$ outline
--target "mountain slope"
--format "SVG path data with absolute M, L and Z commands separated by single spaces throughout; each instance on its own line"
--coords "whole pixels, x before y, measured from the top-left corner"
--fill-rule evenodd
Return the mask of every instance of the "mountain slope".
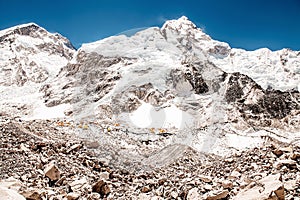
M 73 121 L 83 121 L 107 125 L 120 124 L 121 128 L 134 132 L 157 133 L 177 133 L 172 137 L 175 142 L 186 143 L 201 151 L 216 151 L 221 152 L 220 148 L 228 148 L 228 145 L 235 148 L 263 142 L 260 137 L 272 137 L 287 141 L 292 141 L 299 137 L 299 92 L 297 88 L 299 84 L 298 64 L 299 60 L 298 52 L 284 50 L 272 53 L 264 49 L 250 52 L 230 48 L 228 44 L 213 40 L 185 17 L 175 20 L 168 21 L 160 28 L 155 27 L 141 31 L 130 37 L 124 35 L 114 36 L 89 44 L 85 44 L 80 48 L 72 61 L 62 68 L 57 77 L 50 83 L 42 87 L 43 97 L 47 106 L 56 106 L 67 103 L 73 105 L 66 112 Z M 246 144 L 238 144 L 232 140 L 247 140 Z M 268 63 L 275 63 L 272 66 L 261 68 Z M 288 61 L 277 61 L 280 57 Z M 196 130 L 193 134 L 185 130 Z M 277 75 L 270 79 L 275 71 Z M 285 51 L 290 56 L 284 57 Z M 181 139 L 185 137 L 191 140 Z
M 299 64 L 299 53 L 284 49 L 276 52 L 263 49 L 251 52 L 232 48 L 226 43 L 214 40 L 185 17 L 179 19 L 167 21 L 161 28 L 155 27 L 141 31 L 130 37 L 124 35 L 114 36 L 84 45 L 76 52 L 68 40 L 59 35 L 50 33 L 35 24 L 22 25 L 0 32 L 1 41 L 2 75 L 2 102 L 9 112 L 25 119 L 63 117 L 76 123 L 94 123 L 109 126 L 116 124 L 123 130 L 128 130 L 134 133 L 167 133 L 174 134 L 163 145 L 175 142 L 187 144 L 199 150 L 219 152 L 224 148 L 256 145 L 264 141 L 259 138 L 269 136 L 288 141 L 292 141 L 299 137 Z M 231 141 L 244 139 L 249 141 L 243 145 Z M 157 140 L 156 135 L 149 139 Z M 89 130 L 93 136 L 95 131 Z

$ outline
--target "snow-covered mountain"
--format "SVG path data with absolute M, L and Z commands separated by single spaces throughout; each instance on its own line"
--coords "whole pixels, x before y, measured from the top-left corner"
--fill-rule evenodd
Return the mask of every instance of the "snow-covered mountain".
M 267 49 L 252 51 L 231 48 L 227 43 L 214 40 L 185 17 L 168 21 L 160 28 L 154 27 L 138 32 L 130 37 L 124 35 L 114 36 L 88 44 L 83 44 L 79 50 L 75 51 L 70 42 L 59 34 L 52 34 L 34 24 L 21 25 L 0 32 L 1 86 L 1 107 L 9 106 L 12 114 L 27 119 L 55 117 L 64 117 L 75 122 L 82 121 L 89 123 L 104 124 L 128 130 L 134 133 L 145 133 L 172 134 L 171 139 L 164 141 L 185 143 L 199 150 L 218 152 L 223 148 L 234 148 L 247 147 L 261 143 L 261 136 L 270 137 L 291 142 L 300 137 L 300 53 L 286 49 L 273 52 Z M 154 134 L 147 139 L 154 140 L 158 137 Z M 13 105 L 18 109 L 11 109 Z
M 14 85 L 23 86 L 28 81 L 38 83 L 44 82 L 49 76 L 52 77 L 57 74 L 61 67 L 65 66 L 72 57 L 75 51 L 75 50 L 70 41 L 58 34 L 51 34 L 44 29 L 33 23 L 29 23 L 0 31 L 0 44 L 1 52 L 0 50 L 1 68 L 0 66 L 1 74 L 0 73 L 1 79 L 0 85 Z
M 57 33 L 50 33 L 43 28 L 33 23 L 25 24 L 0 31 L 0 101 L 2 105 L 2 112 L 21 115 L 32 113 L 36 107 L 39 108 L 45 108 L 43 101 L 40 97 L 39 87 L 48 82 L 52 82 L 53 78 L 57 75 L 61 68 L 66 65 L 72 59 L 73 55 L 76 51 L 69 40 Z

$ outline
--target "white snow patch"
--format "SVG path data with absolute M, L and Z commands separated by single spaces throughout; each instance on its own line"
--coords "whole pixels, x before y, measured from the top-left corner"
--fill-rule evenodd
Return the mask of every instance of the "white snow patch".
M 61 118 L 62 118 L 66 117 L 64 113 L 64 111 L 70 108 L 72 106 L 69 104 L 62 104 L 55 106 L 51 107 L 47 107 L 44 105 L 40 105 L 40 106 L 35 108 L 32 115 L 33 116 L 27 117 L 21 118 L 25 120 L 42 119 Z
M 155 107 L 148 103 L 143 102 L 141 106 L 135 111 L 129 114 L 129 119 L 132 124 L 139 128 L 163 128 L 167 129 L 170 128 L 174 128 L 181 129 L 188 124 L 190 125 L 193 121 L 193 117 L 187 113 L 181 110 L 174 105 L 160 109 Z
M 228 146 L 228 147 L 232 147 L 236 149 L 240 150 L 248 148 L 252 148 L 257 147 L 263 144 L 264 140 L 259 137 L 239 136 L 241 135 L 231 134 L 226 134 L 226 142 Z

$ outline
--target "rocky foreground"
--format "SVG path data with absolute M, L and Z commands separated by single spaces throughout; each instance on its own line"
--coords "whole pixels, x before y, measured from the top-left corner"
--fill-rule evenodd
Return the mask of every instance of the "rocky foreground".
M 300 148 L 294 145 L 268 140 L 264 147 L 240 151 L 229 157 L 223 158 L 218 156 L 201 154 L 188 147 L 184 151 L 181 156 L 170 164 L 147 170 L 128 171 L 124 166 L 113 166 L 109 160 L 98 156 L 97 151 L 99 144 L 95 141 L 83 141 L 68 132 L 58 128 L 54 122 L 49 120 L 41 121 L 29 121 L 25 122 L 7 118 L 2 116 L 0 126 L 1 139 L 0 148 L 0 157 L 1 161 L 0 172 L 0 199 L 31 199 L 35 200 L 44 199 L 66 199 L 70 200 L 81 199 L 201 199 L 213 200 L 226 199 L 244 200 L 249 199 L 300 199 Z M 112 131 L 106 134 L 114 134 Z

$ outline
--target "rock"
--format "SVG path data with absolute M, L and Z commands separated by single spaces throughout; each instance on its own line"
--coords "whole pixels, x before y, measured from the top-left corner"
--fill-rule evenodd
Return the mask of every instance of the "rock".
M 109 178 L 110 173 L 108 172 L 101 172 L 99 176 L 99 178 L 104 180 L 108 180 Z
M 288 180 L 290 181 L 286 181 L 284 184 L 284 188 L 288 191 L 291 191 L 295 189 L 296 189 L 297 185 L 297 181 L 295 180 Z
M 69 152 L 74 151 L 80 149 L 82 146 L 82 144 L 75 144 L 71 146 L 66 152 L 67 153 L 71 153 Z
M 298 160 L 296 159 L 300 158 L 300 153 L 299 152 L 295 152 L 290 155 L 290 159 L 294 160 Z
M 141 188 L 141 192 L 146 193 L 152 190 L 151 189 L 149 186 L 144 186 Z
M 0 199 L 11 200 L 27 200 L 24 198 L 25 197 L 21 195 L 14 190 L 6 188 L 7 187 L 0 186 Z
M 92 186 L 92 191 L 98 193 L 100 193 L 101 187 L 105 185 L 106 183 L 102 180 L 101 180 L 97 182 Z
M 282 182 L 280 181 L 281 177 L 279 173 L 275 175 L 270 175 L 260 180 L 258 185 L 252 186 L 250 185 L 243 190 L 236 196 L 232 199 L 237 200 L 241 200 L 239 199 L 248 200 L 268 200 L 273 199 L 284 200 L 284 188 Z
M 110 188 L 105 181 L 101 180 L 97 182 L 92 186 L 92 191 L 98 193 L 102 195 L 106 195 L 110 193 L 111 192 Z
M 0 182 L 0 186 L 7 187 L 5 188 L 12 189 L 17 191 L 22 187 L 22 183 L 18 180 L 12 177 L 7 178 L 9 179 L 1 180 Z
M 235 170 L 234 169 L 228 178 L 231 179 L 236 179 L 240 177 L 241 175 L 241 173 Z
M 106 184 L 105 185 L 101 187 L 100 194 L 105 195 L 109 194 L 111 191 L 110 187 Z
M 158 180 L 158 184 L 161 185 L 162 185 L 168 180 L 166 178 L 162 178 Z
M 140 193 L 142 194 L 139 194 L 137 199 L 140 200 L 151 200 L 151 197 L 148 195 L 144 193 Z
M 109 166 L 110 160 L 106 158 L 99 158 L 98 161 L 104 166 Z
M 30 152 L 30 149 L 26 147 L 24 143 L 20 144 L 20 149 L 25 152 Z
M 204 189 L 206 190 L 210 190 L 209 191 L 213 189 L 212 185 L 206 184 L 205 186 L 204 184 Z
M 43 193 L 42 193 L 44 197 L 46 193 L 48 197 L 51 197 L 56 195 L 57 193 L 55 191 L 47 189 L 48 190 L 43 190 Z
M 233 163 L 234 159 L 232 158 L 227 158 L 226 157 L 225 162 L 229 163 Z
M 79 193 L 71 192 L 68 194 L 67 195 L 67 200 L 75 200 L 79 199 L 80 195 Z
M 215 191 L 208 193 L 205 199 L 208 200 L 218 200 L 225 199 L 229 194 L 230 193 L 226 190 L 222 191 Z
M 257 170 L 258 169 L 258 165 L 255 163 L 251 163 L 251 168 L 252 166 L 253 170 Z
M 212 178 L 208 176 L 200 175 L 199 178 L 200 180 L 206 183 L 211 183 L 212 182 Z
M 41 192 L 39 190 L 35 189 L 32 189 L 28 190 L 22 193 L 23 196 L 28 200 L 41 200 L 42 198 Z
M 81 190 L 79 189 L 81 188 L 86 184 L 88 183 L 86 179 L 84 178 L 76 180 L 72 181 L 74 182 L 69 183 L 69 186 L 72 188 L 70 189 L 74 192 L 75 191 Z
M 58 168 L 54 163 L 51 163 L 47 165 L 44 170 L 44 175 L 48 177 L 51 181 L 55 181 L 59 179 L 60 177 L 60 172 Z
M 233 183 L 232 182 L 228 180 L 224 180 L 222 183 L 222 187 L 225 189 L 232 189 L 233 187 Z
M 88 200 L 96 200 L 101 199 L 101 197 L 99 193 L 92 192 L 92 193 L 88 195 Z
M 155 191 L 156 195 L 160 196 L 164 195 L 163 194 L 164 189 L 163 186 L 159 186 Z
M 274 167 L 277 169 L 279 169 L 283 166 L 286 166 L 292 169 L 297 169 L 297 162 L 294 160 L 278 160 L 278 161 L 274 163 Z
M 178 195 L 179 194 L 175 191 L 172 191 L 170 194 L 172 198 L 177 199 Z
M 198 188 L 193 188 L 189 190 L 187 196 L 187 200 L 199 200 L 201 197 L 199 193 L 198 192 Z
M 282 147 L 278 149 L 281 151 L 284 152 L 293 152 L 293 148 L 290 146 L 286 147 Z
M 272 151 L 277 157 L 281 157 L 279 156 L 283 155 L 283 151 L 280 149 L 276 149 Z

